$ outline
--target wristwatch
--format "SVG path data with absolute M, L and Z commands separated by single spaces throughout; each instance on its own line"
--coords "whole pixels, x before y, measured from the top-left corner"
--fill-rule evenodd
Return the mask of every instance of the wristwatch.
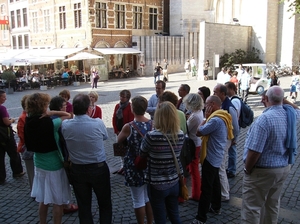
M 245 167 L 244 169 L 244 173 L 248 175 L 250 175 L 250 173 Z

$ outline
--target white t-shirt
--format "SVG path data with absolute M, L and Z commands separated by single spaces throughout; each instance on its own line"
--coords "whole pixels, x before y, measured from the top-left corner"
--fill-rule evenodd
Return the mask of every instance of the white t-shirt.
M 243 90 L 247 90 L 249 87 L 249 83 L 251 78 L 249 74 L 246 72 L 245 71 L 242 75 L 241 73 L 240 80 L 241 85 L 240 83 L 240 89 Z

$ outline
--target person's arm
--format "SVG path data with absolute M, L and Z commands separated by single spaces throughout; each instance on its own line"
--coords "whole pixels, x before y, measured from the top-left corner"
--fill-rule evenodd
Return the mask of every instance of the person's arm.
M 250 149 L 249 148 L 245 163 L 245 168 L 244 170 L 246 174 L 250 174 L 252 170 L 255 165 L 261 154 L 261 153 L 253 151 Z
M 40 117 L 41 118 L 47 116 L 49 117 L 54 116 L 58 116 L 62 121 L 66 119 L 71 119 L 71 114 L 64 111 L 57 111 L 51 110 L 53 111 L 45 111 L 47 112 Z
M 15 120 L 14 118 L 4 117 L 6 118 L 2 118 L 3 122 L 6 126 L 9 126 L 16 121 Z
M 234 129 L 233 130 L 234 139 L 236 138 L 239 132 L 238 116 L 238 113 L 236 109 L 232 107 L 229 107 L 229 112 L 232 118 L 232 124 Z
M 155 99 L 152 95 L 148 102 L 148 106 L 146 112 L 152 114 L 150 113 L 154 113 L 156 109 L 157 104 L 156 106 L 155 101 Z
M 298 105 L 295 104 L 291 102 L 285 98 L 283 100 L 283 104 L 287 104 L 291 106 L 295 109 L 299 109 Z
M 123 143 L 130 134 L 131 132 L 130 126 L 128 123 L 124 125 L 120 133 L 119 133 L 117 137 L 118 141 L 116 142 L 121 143 Z
M 112 119 L 112 123 L 114 131 L 115 134 L 119 134 L 119 132 L 117 128 L 116 119 L 116 112 L 119 106 L 119 105 L 118 103 L 115 107 Z

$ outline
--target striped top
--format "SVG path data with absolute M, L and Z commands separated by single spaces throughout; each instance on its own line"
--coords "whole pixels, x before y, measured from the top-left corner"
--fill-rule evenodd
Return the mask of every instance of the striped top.
M 164 190 L 169 188 L 177 184 L 178 180 L 178 176 L 172 153 L 172 150 L 165 136 L 160 132 L 156 130 L 147 133 L 144 138 L 141 145 L 141 151 L 148 154 L 148 165 L 147 163 L 148 170 L 145 177 L 146 181 L 152 185 L 159 190 Z M 181 129 L 178 133 L 178 140 L 175 146 L 172 140 L 170 135 L 167 135 L 172 145 L 180 167 L 181 172 L 182 174 L 182 166 L 179 158 L 184 139 L 184 135 Z

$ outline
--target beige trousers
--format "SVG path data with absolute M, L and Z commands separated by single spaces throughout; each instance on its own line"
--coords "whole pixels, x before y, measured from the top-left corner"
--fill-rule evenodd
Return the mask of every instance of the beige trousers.
M 270 169 L 260 168 L 254 168 L 250 175 L 244 174 L 243 182 L 242 195 L 241 222 L 241 224 L 251 223 L 272 224 L 277 224 L 278 217 L 280 205 L 280 198 L 282 187 L 287 177 L 290 170 L 290 165 L 282 168 L 274 168 Z M 264 214 L 260 214 L 262 210 Z

